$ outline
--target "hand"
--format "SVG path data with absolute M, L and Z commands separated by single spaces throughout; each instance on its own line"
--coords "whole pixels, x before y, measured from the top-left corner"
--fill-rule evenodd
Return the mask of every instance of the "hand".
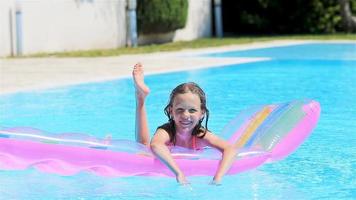
M 177 174 L 176 178 L 177 182 L 181 184 L 181 185 L 185 185 L 190 184 L 186 178 L 184 174 L 180 173 L 181 174 Z
M 221 179 L 219 178 L 214 177 L 212 181 L 211 180 L 210 185 L 217 185 L 217 186 L 221 185 Z
M 217 182 L 213 180 L 209 183 L 209 185 L 213 185 L 218 186 L 223 185 L 219 182 Z

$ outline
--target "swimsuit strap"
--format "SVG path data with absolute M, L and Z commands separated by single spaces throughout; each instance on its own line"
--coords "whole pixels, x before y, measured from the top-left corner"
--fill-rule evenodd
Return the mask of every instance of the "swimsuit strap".
M 193 150 L 197 150 L 196 138 L 197 138 L 194 134 L 192 137 L 192 148 Z

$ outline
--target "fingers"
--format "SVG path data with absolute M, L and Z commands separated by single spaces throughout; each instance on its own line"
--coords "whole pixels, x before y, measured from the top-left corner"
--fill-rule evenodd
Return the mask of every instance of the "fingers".
M 221 186 L 222 184 L 220 182 L 213 180 L 208 184 L 210 185 Z
M 179 184 L 184 185 L 189 185 L 190 183 L 189 182 L 184 175 L 180 174 L 181 175 L 177 175 L 176 179 Z

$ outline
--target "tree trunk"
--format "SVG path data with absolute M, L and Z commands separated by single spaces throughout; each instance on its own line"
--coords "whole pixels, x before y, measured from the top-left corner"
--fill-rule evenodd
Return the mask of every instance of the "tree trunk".
M 341 14 L 342 20 L 344 27 L 347 32 L 356 32 L 356 17 L 352 15 L 351 8 L 350 9 L 350 4 L 349 0 L 339 0 Z

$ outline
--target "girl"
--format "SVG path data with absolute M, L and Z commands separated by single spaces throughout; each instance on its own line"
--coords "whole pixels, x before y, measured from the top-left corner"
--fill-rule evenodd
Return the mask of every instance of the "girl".
M 167 145 L 176 145 L 188 148 L 197 149 L 209 146 L 219 149 L 222 153 L 222 158 L 219 165 L 212 182 L 214 184 L 219 184 L 223 176 L 230 167 L 236 155 L 236 151 L 232 145 L 213 134 L 207 129 L 207 125 L 209 114 L 206 104 L 206 98 L 202 89 L 196 83 L 185 83 L 178 86 L 171 93 L 169 102 L 164 111 L 168 117 L 169 122 L 158 127 L 151 141 L 150 140 L 148 125 L 145 107 L 145 99 L 150 91 L 144 82 L 143 66 L 139 63 L 134 66 L 133 72 L 133 76 L 136 93 L 136 141 L 150 147 L 155 154 L 176 176 L 176 180 L 181 184 L 187 184 L 189 183 L 171 155 Z M 201 124 L 205 116 L 206 118 L 205 128 Z

